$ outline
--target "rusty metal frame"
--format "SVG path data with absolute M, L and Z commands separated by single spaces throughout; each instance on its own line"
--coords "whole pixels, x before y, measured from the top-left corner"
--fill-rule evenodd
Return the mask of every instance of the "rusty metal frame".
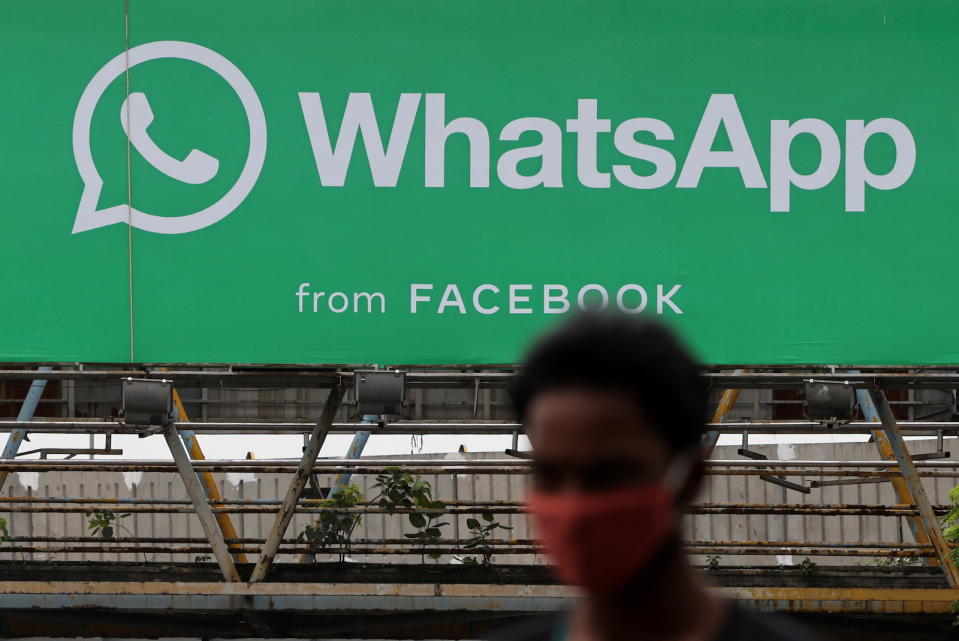
M 881 423 L 877 409 L 868 391 L 857 388 L 856 393 L 858 404 L 866 421 Z M 883 430 L 877 429 L 872 431 L 872 437 L 879 453 L 882 458 L 888 460 L 895 460 L 895 455 L 891 445 Z M 930 539 L 918 515 L 909 516 L 906 520 L 916 542 L 922 545 L 930 545 Z M 909 503 L 912 498 L 903 478 L 892 478 L 890 480 L 898 502 L 903 503 Z M 938 559 L 930 556 L 925 562 L 930 565 L 938 565 Z
M 25 423 L 31 422 L 48 381 L 44 379 L 35 379 L 31 383 L 18 414 L 17 423 Z M 26 427 L 21 427 L 10 432 L 1 456 L 5 459 L 11 459 L 15 458 L 23 441 L 27 439 L 28 433 Z M 0 489 L 5 483 L 9 472 L 3 471 L 0 475 Z M 41 366 L 37 371 L 51 371 L 53 367 L 47 366 Z
M 738 399 L 741 389 L 731 388 L 724 390 L 721 397 L 712 419 L 712 423 L 707 431 L 703 436 L 701 442 L 704 458 L 710 458 L 715 448 L 718 443 L 719 437 L 722 432 L 717 425 L 722 423 L 727 415 L 732 411 Z M 737 369 L 734 373 L 744 373 L 749 370 Z
M 934 511 L 927 496 L 916 465 L 902 436 L 885 393 L 881 388 L 873 386 L 869 388 L 869 395 L 876 409 L 890 448 L 899 466 L 903 480 L 919 513 L 919 518 L 925 533 L 937 554 L 939 562 L 943 569 L 950 587 L 954 589 L 959 587 L 959 572 L 951 557 L 951 547 L 945 539 Z
M 174 424 L 169 422 L 163 433 L 189 497 L 224 577 L 228 582 L 238 582 L 240 578 L 221 530 L 212 511 L 204 488 Z
M 218 542 L 234 545 L 233 552 L 261 553 L 249 585 L 224 570 L 227 583 L 215 584 L 244 589 L 274 585 L 266 581 L 277 555 L 301 549 L 293 538 L 283 538 L 294 513 L 316 513 L 325 503 L 301 498 L 310 472 L 370 474 L 398 464 L 414 474 L 527 474 L 528 460 L 359 459 L 352 456 L 315 460 L 327 434 L 368 428 L 371 433 L 512 434 L 520 428 L 517 423 L 491 422 L 400 421 L 389 426 L 331 422 L 342 399 L 342 387 L 353 374 L 341 368 L 319 371 L 307 369 L 197 371 L 186 365 L 177 372 L 161 374 L 187 385 L 209 387 L 225 382 L 224 387 L 263 384 L 297 387 L 337 385 L 324 406 L 319 422 L 266 422 L 176 423 L 163 436 L 186 437 L 188 451 L 191 433 L 236 434 L 311 434 L 310 444 L 300 459 L 189 461 L 182 467 L 173 448 L 175 463 L 157 460 L 89 461 L 56 461 L 0 460 L 0 471 L 136 471 L 180 473 L 190 493 L 190 482 L 203 474 L 233 471 L 283 472 L 294 476 L 283 500 L 217 500 L 190 494 L 190 501 L 116 500 L 134 512 L 196 512 L 204 525 L 203 512 L 222 517 L 229 513 L 273 513 L 276 519 L 265 540 L 225 537 L 223 528 L 204 529 L 207 539 L 130 539 L 110 541 L 111 552 L 131 555 L 138 545 L 170 544 L 163 551 L 207 551 Z M 896 421 L 883 389 L 897 387 L 944 389 L 959 386 L 959 375 L 929 371 L 910 374 L 875 369 L 864 373 L 814 374 L 818 378 L 854 379 L 869 403 L 875 396 L 879 423 L 862 421 L 845 424 L 844 432 L 875 433 L 881 461 L 709 461 L 708 475 L 770 475 L 848 478 L 849 482 L 871 481 L 892 482 L 899 491 L 894 505 L 758 504 L 730 503 L 693 505 L 689 511 L 694 514 L 767 514 L 872 515 L 908 518 L 917 543 L 844 544 L 809 541 L 690 541 L 691 551 L 745 556 L 780 553 L 873 557 L 892 556 L 930 558 L 942 565 L 942 570 L 922 570 L 937 582 L 956 586 L 959 576 L 949 558 L 952 546 L 944 540 L 936 516 L 952 506 L 930 505 L 922 484 L 922 477 L 959 477 L 959 460 L 914 463 L 902 435 L 959 433 L 959 421 Z M 811 374 L 797 370 L 785 372 L 706 372 L 715 389 L 724 391 L 711 428 L 713 439 L 720 433 L 824 433 L 822 426 L 808 421 L 726 421 L 739 389 L 795 388 Z M 506 372 L 412 372 L 410 387 L 453 387 L 491 389 L 504 385 L 512 373 Z M 69 420 L 0 421 L 0 431 L 25 430 L 54 433 L 128 433 L 132 428 L 121 422 Z M 96 499 L 0 497 L 5 512 L 76 512 L 98 503 Z M 118 371 L 74 370 L 0 372 L 0 379 L 65 380 L 115 379 Z M 15 537 L 3 550 L 39 551 L 49 543 L 91 545 L 89 541 L 64 537 Z M 366 554 L 406 554 L 406 540 L 371 539 L 355 551 Z M 489 502 L 489 509 L 464 503 L 448 509 L 454 515 L 479 512 L 521 513 L 521 505 Z M 535 544 L 529 541 L 497 542 L 498 553 L 530 554 Z M 453 553 L 460 539 L 448 539 L 437 550 Z M 380 513 L 379 507 L 361 507 L 349 512 Z M 302 582 L 299 594 L 311 594 L 313 588 Z M 835 601 L 850 601 L 851 596 L 832 597 Z M 806 599 L 820 598 L 810 591 Z
M 326 387 L 354 378 L 353 367 L 315 367 L 305 366 L 194 364 L 176 367 L 171 365 L 162 373 L 140 365 L 116 365 L 111 369 L 97 369 L 97 364 L 83 369 L 0 369 L 0 380 L 114 380 L 119 377 L 164 378 L 173 380 L 177 386 L 253 387 L 257 385 L 299 387 Z M 952 389 L 959 387 L 959 372 L 943 372 L 941 367 L 913 366 L 914 372 L 904 374 L 901 370 L 906 365 L 895 367 L 844 365 L 848 369 L 857 368 L 863 370 L 860 374 L 837 373 L 834 368 L 821 365 L 784 365 L 766 364 L 761 366 L 762 371 L 750 371 L 748 365 L 719 368 L 709 368 L 703 374 L 715 389 L 775 389 L 800 388 L 813 371 L 817 379 L 853 382 L 862 385 L 876 385 L 883 388 Z M 459 368 L 473 368 L 477 365 L 448 365 L 432 370 L 426 365 L 418 366 L 422 371 L 408 371 L 407 382 L 408 387 L 475 387 L 477 380 L 481 388 L 506 386 L 514 375 L 514 366 L 505 366 L 501 371 L 455 371 Z M 69 367 L 77 367 L 78 363 L 65 363 Z M 409 367 L 390 363 L 389 367 Z
M 259 582 L 266 578 L 302 494 L 316 463 L 316 459 L 329 432 L 343 397 L 343 389 L 340 384 L 332 387 L 320 418 L 312 432 L 286 494 L 249 580 L 251 584 Z
M 403 420 L 381 424 L 353 423 L 333 423 L 330 434 L 355 434 L 357 430 L 368 431 L 373 435 L 385 434 L 503 435 L 514 435 L 523 429 L 521 424 L 509 422 L 431 422 Z M 139 429 L 123 422 L 88 419 L 84 420 L 52 420 L 37 419 L 30 421 L 0 420 L 0 433 L 24 430 L 34 433 L 59 434 L 137 434 Z M 195 422 L 177 421 L 178 430 L 199 434 L 233 435 L 256 434 L 283 434 L 310 435 L 315 422 L 273 422 L 267 421 L 245 422 L 232 421 L 212 422 Z M 707 426 L 709 438 L 723 434 L 833 434 L 835 430 L 830 429 L 817 422 L 788 420 L 755 420 L 743 422 L 724 421 L 717 418 Z M 899 421 L 900 431 L 910 436 L 937 436 L 940 432 L 951 435 L 959 434 L 959 421 Z M 868 434 L 876 429 L 875 425 L 867 421 L 853 421 L 843 425 L 843 433 Z

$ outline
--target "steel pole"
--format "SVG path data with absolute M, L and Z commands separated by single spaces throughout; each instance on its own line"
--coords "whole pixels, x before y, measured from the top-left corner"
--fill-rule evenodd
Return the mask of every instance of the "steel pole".
M 951 548 L 940 529 L 936 515 L 929 501 L 917 469 L 896 422 L 894 415 L 883 390 L 872 386 L 868 391 L 884 428 L 884 431 L 897 462 L 904 481 L 918 510 L 923 527 L 936 551 L 950 587 L 954 589 L 959 587 L 959 572 L 951 559 Z
M 193 504 L 194 509 L 208 540 L 225 579 L 232 582 L 239 582 L 240 578 L 228 549 L 208 501 L 207 496 L 196 472 L 192 466 L 188 453 L 172 420 L 164 429 L 164 436 L 185 486 L 187 493 Z
M 205 460 L 205 456 L 193 431 L 178 427 L 179 434 L 192 459 L 199 460 Z M 239 536 L 228 513 L 219 512 L 214 515 L 217 523 L 226 539 L 235 539 Z M 213 501 L 220 501 L 222 497 L 211 472 L 203 472 L 199 474 L 208 498 Z M 178 392 L 174 387 L 172 392 L 177 414 L 183 423 L 189 423 L 189 418 Z M 239 551 L 234 551 L 237 563 L 248 563 L 246 554 Z
M 338 410 L 343 392 L 341 386 L 338 385 L 332 388 L 320 418 L 311 435 L 283 501 L 249 580 L 250 584 L 262 581 L 267 575 L 276 555 L 286 530 L 293 517 L 297 505 L 314 467 L 316 459 L 320 451 Z
M 363 430 L 355 433 L 345 458 L 356 459 L 360 458 L 371 435 L 371 431 Z M 341 490 L 351 482 L 352 474 L 348 472 L 343 472 L 336 477 L 333 485 L 328 494 L 328 498 L 332 498 L 335 493 Z M 372 424 L 376 423 L 377 415 L 364 415 L 361 423 Z
M 857 389 L 856 393 L 858 404 L 866 421 L 880 423 L 879 415 L 868 391 L 864 389 Z M 881 457 L 887 460 L 894 460 L 895 456 L 890 443 L 882 429 L 872 430 L 871 434 Z M 930 539 L 923 526 L 921 519 L 917 516 L 908 516 L 906 520 L 916 542 L 923 545 L 930 545 Z M 891 481 L 898 503 L 903 504 L 909 504 L 912 498 L 904 481 L 900 478 L 892 477 Z M 938 565 L 938 559 L 929 557 L 926 561 L 927 565 Z M 857 370 L 850 373 L 859 373 Z
M 25 397 L 17 418 L 17 422 L 27 422 L 32 420 L 47 383 L 46 379 L 37 379 L 32 381 L 31 385 Z M 27 436 L 27 429 L 17 429 L 10 432 L 0 459 L 11 459 L 15 458 L 22 442 Z M 3 487 L 10 472 L 4 471 L 0 473 L 0 488 Z M 47 366 L 40 366 L 37 371 L 50 371 L 53 367 Z
M 712 419 L 712 424 L 721 423 L 723 419 L 733 408 L 738 399 L 740 393 L 740 389 L 727 389 L 723 391 L 721 399 Z M 718 441 L 720 433 L 717 429 L 711 429 L 704 434 L 702 438 L 703 457 L 707 459 L 711 456 L 714 449 Z M 740 374 L 748 370 L 738 369 L 733 373 Z

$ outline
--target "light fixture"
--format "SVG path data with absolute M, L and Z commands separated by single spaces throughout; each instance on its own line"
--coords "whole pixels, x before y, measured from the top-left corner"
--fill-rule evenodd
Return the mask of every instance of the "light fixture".
M 819 381 L 807 378 L 804 382 L 805 392 L 805 414 L 811 420 L 832 424 L 850 421 L 854 414 L 856 398 L 854 385 L 847 381 Z
M 406 372 L 395 370 L 359 370 L 354 372 L 355 394 L 359 414 L 384 415 L 398 415 L 402 413 L 402 406 L 405 399 L 405 388 Z
M 164 426 L 171 420 L 173 381 L 164 379 L 145 379 L 123 378 L 122 382 L 123 412 L 125 422 L 130 425 L 147 426 Z

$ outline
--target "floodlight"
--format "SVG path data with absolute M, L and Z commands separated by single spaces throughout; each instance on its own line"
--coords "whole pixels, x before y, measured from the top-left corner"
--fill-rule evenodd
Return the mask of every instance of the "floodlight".
M 123 378 L 122 382 L 123 400 L 123 412 L 126 423 L 131 425 L 154 426 L 164 426 L 171 420 L 173 381 L 164 379 L 145 379 Z
M 402 411 L 402 406 L 405 399 L 405 388 L 406 372 L 395 370 L 365 370 L 354 372 L 355 394 L 359 413 L 377 415 L 399 415 Z
M 805 406 L 806 416 L 811 420 L 829 423 L 846 422 L 850 421 L 853 417 L 856 398 L 854 385 L 847 381 L 818 381 L 809 379 L 804 381 L 805 389 Z

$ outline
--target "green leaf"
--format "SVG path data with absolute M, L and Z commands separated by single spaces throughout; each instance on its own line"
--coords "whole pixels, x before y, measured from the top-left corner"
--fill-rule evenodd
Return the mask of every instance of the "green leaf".
M 435 527 L 431 527 L 426 529 L 425 533 L 426 533 L 427 537 L 432 538 L 438 538 L 441 536 L 441 532 L 439 528 Z
M 415 533 L 413 534 L 405 534 L 403 535 L 407 538 L 414 539 L 420 539 L 421 537 L 421 533 Z
M 475 518 L 468 518 L 466 522 L 468 529 L 476 529 L 480 528 L 480 522 Z
M 100 533 L 103 538 L 108 539 L 113 538 L 113 532 L 114 534 L 113 528 L 108 526 L 103 528 Z
M 483 513 L 482 516 L 483 520 L 484 520 L 488 522 L 492 522 L 494 519 L 494 517 L 492 513 L 486 512 L 488 513 Z
M 423 514 L 419 513 L 412 513 L 408 515 L 409 521 L 414 527 L 421 528 L 426 526 L 426 519 Z

